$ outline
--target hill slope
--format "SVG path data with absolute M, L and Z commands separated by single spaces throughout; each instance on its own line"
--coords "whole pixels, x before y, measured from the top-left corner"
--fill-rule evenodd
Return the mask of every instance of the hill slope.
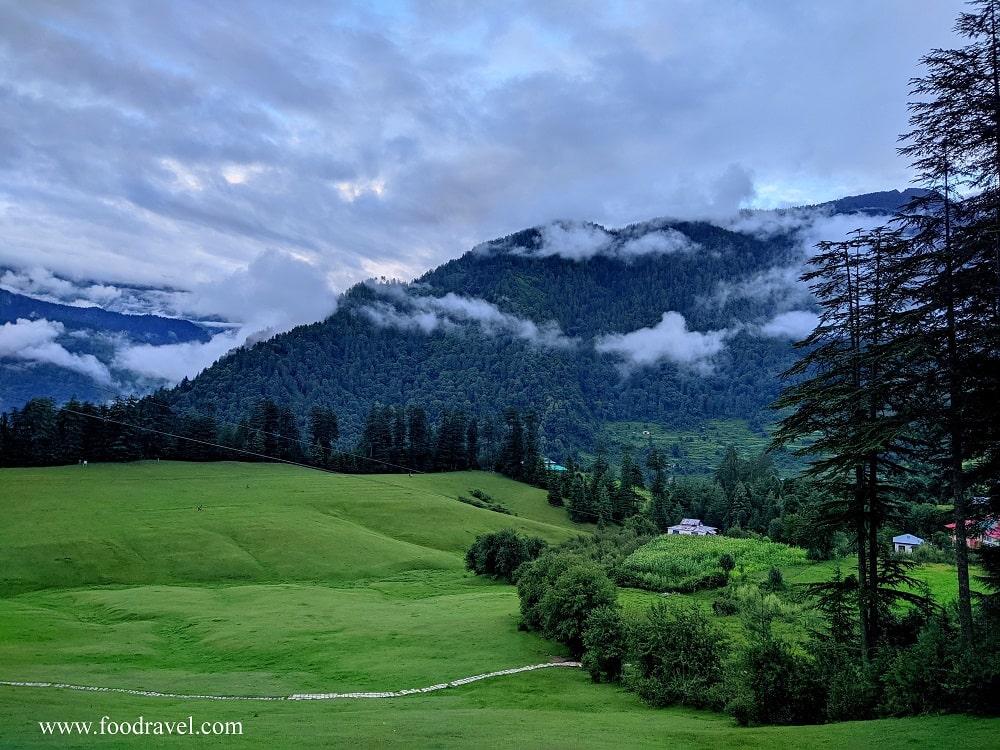
M 364 414 L 372 404 L 423 404 L 434 413 L 459 408 L 479 418 L 493 416 L 504 407 L 533 408 L 540 414 L 547 452 L 556 456 L 594 448 L 594 435 L 607 423 L 651 423 L 669 430 L 691 429 L 710 419 L 740 419 L 761 439 L 772 417 L 768 408 L 781 387 L 777 377 L 792 361 L 792 339 L 806 332 L 778 324 L 783 313 L 795 321 L 809 320 L 812 301 L 796 280 L 814 222 L 840 210 L 832 204 L 803 212 L 747 216 L 729 229 L 702 222 L 654 221 L 614 230 L 587 224 L 559 223 L 527 230 L 482 245 L 428 273 L 411 284 L 361 284 L 345 293 L 335 314 L 324 321 L 295 329 L 248 349 L 233 352 L 170 395 L 176 405 L 236 421 L 262 396 L 287 404 L 302 417 L 315 404 L 331 407 L 340 415 L 342 432 L 348 441 L 358 434 Z M 843 210 L 864 223 L 876 209 L 906 201 L 910 194 L 894 192 L 844 199 Z
M 306 692 L 416 688 L 487 671 L 549 661 L 560 648 L 517 628 L 518 598 L 513 588 L 463 573 L 461 551 L 479 531 L 512 524 L 555 541 L 581 531 L 562 517 L 552 517 L 541 491 L 481 472 L 414 477 L 335 477 L 283 466 L 238 464 L 159 463 L 0 471 L 0 572 L 0 680 L 37 680 L 193 694 L 276 695 Z M 580 669 L 538 671 L 394 700 L 249 702 L 175 699 L 0 685 L 0 744 L 21 747 L 87 746 L 92 741 L 42 736 L 38 721 L 151 719 L 243 722 L 243 735 L 216 740 L 227 747 L 330 747 L 330 738 L 361 747 L 455 747 L 507 745 L 521 747 L 679 747 L 937 747 L 949 741 L 986 747 L 998 722 L 951 716 L 804 727 L 736 728 L 727 716 L 679 709 L 651 709 L 615 686 L 593 684 Z M 482 487 L 516 511 L 516 519 L 476 509 L 448 499 L 471 486 Z M 100 741 L 110 747 L 149 747 L 147 737 L 117 735 Z

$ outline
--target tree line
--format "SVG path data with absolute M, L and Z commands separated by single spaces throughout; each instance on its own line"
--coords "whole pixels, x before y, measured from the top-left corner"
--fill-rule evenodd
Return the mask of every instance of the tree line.
M 187 411 L 177 412 L 155 396 L 121 399 L 101 405 L 73 399 L 60 406 L 48 398 L 31 399 L 23 408 L 0 414 L 0 466 L 43 466 L 95 462 L 119 462 L 154 459 L 201 461 L 229 460 L 248 461 L 288 461 L 330 470 L 355 473 L 437 472 L 481 468 L 498 470 L 513 478 L 535 484 L 545 483 L 537 416 L 509 408 L 495 418 L 476 419 L 458 410 L 444 410 L 434 422 L 422 405 L 370 407 L 357 443 L 342 442 L 337 414 L 327 407 L 314 406 L 301 426 L 290 408 L 265 398 L 258 401 L 250 412 L 236 423 L 218 422 L 213 416 Z

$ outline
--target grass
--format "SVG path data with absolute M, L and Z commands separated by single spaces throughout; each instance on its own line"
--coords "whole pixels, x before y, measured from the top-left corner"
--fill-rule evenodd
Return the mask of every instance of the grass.
M 0 679 L 54 681 L 188 693 L 259 694 L 411 688 L 563 655 L 560 647 L 517 629 L 517 600 L 514 588 L 472 577 L 463 570 L 462 553 L 477 533 L 511 526 L 556 542 L 585 531 L 546 503 L 544 492 L 479 472 L 424 476 L 335 477 L 282 466 L 258 464 L 177 464 L 163 463 L 0 471 Z M 373 702 L 263 703 L 156 699 L 116 694 L 0 687 L 0 747 L 147 747 L 143 738 L 45 738 L 39 733 L 38 720 L 183 719 L 244 722 L 243 737 L 197 738 L 204 747 L 534 747 L 766 747 L 785 744 L 808 748 L 938 746 L 954 740 L 985 745 L 995 736 L 997 722 L 951 717 L 777 729 L 737 729 L 726 716 L 682 710 L 651 710 L 618 688 L 594 685 L 578 670 L 544 670 L 420 696 Z M 455 502 L 454 497 L 479 488 L 518 514 L 507 516 Z M 622 593 L 640 608 L 645 592 Z
M 848 723 L 818 726 L 741 729 L 719 714 L 676 709 L 649 710 L 633 696 L 613 687 L 592 684 L 584 674 L 573 670 L 548 670 L 424 696 L 389 701 L 342 703 L 213 703 L 104 696 L 39 690 L 23 695 L 0 687 L 0 726 L 5 728 L 4 738 L 17 747 L 133 748 L 150 746 L 134 738 L 81 738 L 74 744 L 63 738 L 41 738 L 37 720 L 98 720 L 105 714 L 118 721 L 138 718 L 179 720 L 192 715 L 196 721 L 243 721 L 243 737 L 200 737 L 189 743 L 177 740 L 175 746 L 297 748 L 358 747 L 400 748 L 539 747 L 573 750 L 581 747 L 617 750 L 623 747 L 698 750 L 732 747 L 763 750 L 779 747 L 832 750 L 944 747 L 960 742 L 971 747 L 991 747 L 999 722 L 950 716 Z
M 315 581 L 334 583 L 389 576 L 418 569 L 463 570 L 460 557 L 476 534 L 508 527 L 558 543 L 580 532 L 563 511 L 547 505 L 544 492 L 483 471 L 441 475 L 337 476 L 280 465 L 226 463 L 196 464 L 149 462 L 123 465 L 4 470 L 0 475 L 4 522 L 0 527 L 0 595 L 54 586 Z M 514 518 L 456 502 L 457 495 L 471 487 L 487 491 L 518 514 Z
M 805 550 L 778 543 L 753 539 L 743 539 L 715 536 L 663 535 L 634 551 L 623 563 L 623 570 L 635 584 L 642 588 L 661 591 L 691 591 L 700 588 L 710 580 L 721 575 L 720 558 L 726 554 L 731 556 L 740 574 L 750 576 L 780 566 L 806 562 Z

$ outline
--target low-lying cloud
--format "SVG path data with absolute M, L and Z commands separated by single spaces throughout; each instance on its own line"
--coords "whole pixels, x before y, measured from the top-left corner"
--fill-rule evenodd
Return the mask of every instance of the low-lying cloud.
M 650 366 L 662 361 L 668 361 L 704 374 L 711 373 L 713 366 L 713 359 L 724 347 L 726 338 L 733 334 L 727 329 L 702 332 L 689 330 L 684 316 L 674 311 L 663 312 L 661 320 L 653 326 L 639 329 L 625 334 L 613 334 L 600 337 L 595 341 L 595 347 L 598 352 L 615 354 L 622 358 L 627 365 Z
M 361 307 L 359 312 L 378 326 L 431 333 L 438 330 L 453 330 L 475 324 L 487 335 L 509 335 L 536 345 L 552 348 L 573 347 L 578 341 L 565 335 L 554 320 L 539 324 L 529 319 L 506 313 L 489 301 L 449 293 L 441 297 L 408 294 L 402 287 L 382 287 L 378 289 L 391 301 L 381 301 Z
M 647 255 L 693 252 L 700 247 L 683 233 L 671 227 L 652 229 L 643 233 L 633 232 L 626 236 L 610 232 L 595 224 L 563 221 L 550 223 L 540 230 L 540 244 L 533 248 L 516 247 L 512 252 L 533 257 L 556 257 L 576 261 L 586 261 L 598 256 L 602 256 L 625 261 Z
M 776 315 L 761 327 L 761 333 L 767 337 L 789 339 L 797 341 L 806 338 L 816 327 L 820 321 L 819 316 L 814 312 L 799 310 L 790 310 Z
M 31 320 L 20 318 L 13 323 L 4 323 L 0 328 L 0 358 L 14 359 L 37 364 L 51 364 L 83 374 L 102 384 L 110 384 L 112 380 L 109 368 L 91 354 L 76 354 L 69 351 L 56 340 L 64 333 L 64 326 L 60 322 L 43 319 Z
M 173 384 L 196 375 L 230 351 L 245 344 L 249 335 L 244 329 L 216 333 L 208 342 L 189 342 L 156 346 L 147 344 L 125 346 L 117 351 L 114 363 L 116 368 L 128 370 L 146 379 L 157 381 L 166 381 Z

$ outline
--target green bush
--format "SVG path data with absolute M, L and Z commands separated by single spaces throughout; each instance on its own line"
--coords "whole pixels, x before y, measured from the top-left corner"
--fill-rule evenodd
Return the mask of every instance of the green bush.
M 477 536 L 466 554 L 466 567 L 479 575 L 488 575 L 513 583 L 515 572 L 523 564 L 538 557 L 546 546 L 546 542 L 540 538 L 520 536 L 514 529 L 504 529 Z
M 745 574 L 763 573 L 773 567 L 806 563 L 806 553 L 802 549 L 761 539 L 705 536 L 664 535 L 635 550 L 622 562 L 619 577 L 620 583 L 655 591 L 675 591 L 687 593 L 697 590 L 725 585 L 728 577 L 721 566 L 723 556 L 728 554 L 737 569 Z
M 582 665 L 591 675 L 594 682 L 614 682 L 620 679 L 623 663 L 628 647 L 628 633 L 620 609 L 616 606 L 605 606 L 594 610 L 587 618 L 584 625 Z
M 770 638 L 748 644 L 738 655 L 736 666 L 731 670 L 728 684 L 729 700 L 726 709 L 741 725 L 776 724 L 800 724 L 817 723 L 823 721 L 826 695 L 821 674 L 815 661 L 795 651 L 787 644 L 777 639 Z
M 724 637 L 699 605 L 692 603 L 670 605 L 660 601 L 649 610 L 646 622 L 636 628 L 629 663 L 624 672 L 624 683 L 650 705 L 661 706 L 679 704 L 700 708 L 720 708 L 723 701 L 723 661 L 727 652 Z
M 583 636 L 585 623 L 589 615 L 598 608 L 614 605 L 617 599 L 617 589 L 600 566 L 592 562 L 578 562 L 568 566 L 551 584 L 538 602 L 543 634 L 566 645 L 574 655 L 579 656 L 583 650 Z

